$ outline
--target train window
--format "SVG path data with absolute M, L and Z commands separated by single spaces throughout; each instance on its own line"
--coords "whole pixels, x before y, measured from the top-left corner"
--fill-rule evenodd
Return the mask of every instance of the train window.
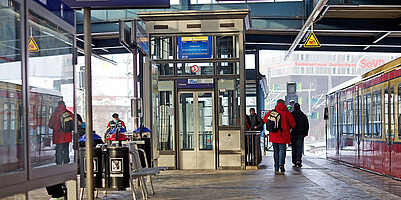
M 401 139 L 401 84 L 399 84 L 398 87 L 398 111 L 397 115 L 398 121 L 398 138 Z
M 8 103 L 4 103 L 3 106 L 3 130 L 6 131 L 8 130 L 8 111 L 9 113 Z
M 394 103 L 395 101 L 394 90 L 394 86 L 391 86 L 390 89 L 390 118 L 391 116 L 390 122 L 391 126 L 390 128 L 392 137 L 394 138 L 395 136 L 394 137 L 395 131 L 395 110 L 394 106 L 395 107 Z
M 372 137 L 371 124 L 371 95 L 372 94 L 368 93 L 364 95 L 364 136 L 365 138 L 369 138 Z
M 341 127 L 341 133 L 343 134 L 347 134 L 348 130 L 347 132 L 347 103 L 346 101 L 342 101 L 341 104 L 341 119 L 340 119 L 342 124 L 341 125 L 342 129 Z
M 353 137 L 354 133 L 354 126 L 353 121 L 354 123 L 353 107 L 353 103 L 352 99 L 347 102 L 348 104 L 347 108 L 348 114 L 348 121 L 347 125 L 348 131 L 347 130 L 348 134 L 349 137 Z
M 16 113 L 15 104 L 13 103 L 11 104 L 10 115 L 10 130 L 13 130 L 11 131 L 15 130 L 15 125 Z
M 373 123 L 373 136 L 376 138 L 380 138 L 382 135 L 382 111 L 381 90 L 378 90 L 373 93 L 373 117 L 372 115 Z M 385 90 L 385 95 L 388 95 L 388 89 Z M 385 111 L 386 109 L 386 114 L 388 114 L 388 110 L 386 106 Z M 388 98 L 386 97 L 385 97 L 386 99 Z

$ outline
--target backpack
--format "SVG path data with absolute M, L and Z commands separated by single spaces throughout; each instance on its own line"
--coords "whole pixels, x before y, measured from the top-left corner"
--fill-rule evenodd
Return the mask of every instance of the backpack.
M 63 112 L 60 116 L 60 129 L 63 131 L 61 132 L 67 133 L 71 132 L 74 128 L 73 119 L 68 111 Z
M 279 132 L 277 131 L 282 130 L 281 125 L 281 114 L 276 111 L 277 110 L 272 110 L 272 111 L 267 118 L 266 127 L 266 129 L 270 132 Z

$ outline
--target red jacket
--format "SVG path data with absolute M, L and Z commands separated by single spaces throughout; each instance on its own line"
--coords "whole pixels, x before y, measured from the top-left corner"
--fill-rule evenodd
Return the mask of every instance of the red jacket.
M 269 135 L 269 141 L 273 143 L 279 143 L 290 144 L 290 129 L 294 128 L 296 124 L 294 119 L 292 115 L 289 111 L 287 107 L 282 103 L 280 103 L 276 105 L 275 109 L 281 116 L 281 126 L 282 130 L 280 130 L 277 132 L 270 132 Z M 269 111 L 264 117 L 263 119 L 264 123 L 267 123 L 267 118 L 272 111 Z
M 72 142 L 72 132 L 66 133 L 63 132 L 60 128 L 60 115 L 66 111 L 70 113 L 71 117 L 73 117 L 73 114 L 69 111 L 67 110 L 65 105 L 61 104 L 59 104 L 54 113 L 51 115 L 48 126 L 53 129 L 53 143 L 56 144 Z

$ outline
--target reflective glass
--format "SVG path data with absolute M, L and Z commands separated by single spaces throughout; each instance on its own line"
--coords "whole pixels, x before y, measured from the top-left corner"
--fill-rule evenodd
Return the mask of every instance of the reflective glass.
M 240 104 L 240 84 L 239 79 L 222 79 L 218 81 L 219 96 L 218 105 L 219 114 L 218 117 L 219 126 L 239 126 Z
M 29 28 L 30 40 L 29 47 L 34 39 L 36 47 L 30 47 L 28 77 L 29 75 L 29 90 L 30 94 L 29 99 L 29 125 L 30 151 L 31 163 L 33 167 L 43 167 L 58 164 L 67 164 L 73 161 L 74 153 L 72 146 L 72 132 L 69 128 L 70 123 L 73 118 L 72 113 L 74 110 L 73 98 L 74 100 L 73 69 L 72 55 L 73 49 L 73 35 L 67 32 L 56 25 L 30 11 L 29 18 Z
M 173 47 L 172 40 L 173 42 L 172 37 L 152 37 L 151 40 L 151 58 L 156 60 L 159 59 L 173 59 L 173 54 L 172 47 Z
M 169 64 L 165 63 L 167 64 L 158 64 L 159 74 L 162 75 L 174 75 L 174 64 L 170 63 Z
M 239 74 L 239 62 L 221 62 L 217 63 L 217 73 L 220 74 Z
M 179 95 L 179 99 L 180 103 L 179 105 L 180 133 L 180 144 L 181 150 L 194 150 L 194 97 L 193 93 L 183 93 Z
M 174 122 L 174 111 L 173 92 L 174 86 L 173 88 L 174 81 L 159 81 L 158 84 L 159 96 L 160 102 L 159 100 L 159 105 L 160 119 L 159 117 L 160 131 L 156 134 L 158 134 L 158 141 L 159 139 L 158 148 L 160 150 L 173 150 L 173 144 Z
M 202 150 L 212 150 L 213 148 L 213 104 L 212 93 L 198 93 L 198 121 L 199 143 L 199 149 Z
M 23 117 L 22 112 L 22 90 L 21 86 L 22 82 L 21 75 L 21 40 L 20 7 L 19 3 L 12 1 L 3 1 L 0 5 L 0 89 L 0 107 L 1 111 L 0 120 L 0 174 L 16 171 L 24 169 L 24 138 L 22 132 L 22 121 Z
M 181 67 L 183 66 L 182 64 L 178 64 L 177 67 L 177 71 L 178 75 L 213 75 L 213 63 L 185 63 L 184 66 L 186 67 Z
M 238 58 L 239 54 L 239 50 L 238 37 L 236 36 L 217 36 L 216 47 L 217 45 L 217 58 Z

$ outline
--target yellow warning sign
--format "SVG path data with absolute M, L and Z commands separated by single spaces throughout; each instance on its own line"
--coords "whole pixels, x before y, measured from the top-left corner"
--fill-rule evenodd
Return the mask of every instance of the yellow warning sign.
M 29 39 L 28 46 L 28 51 L 31 52 L 39 52 L 39 48 L 37 44 L 33 38 L 34 37 L 30 37 Z
M 318 40 L 314 33 L 312 31 L 309 36 L 308 37 L 308 38 L 305 43 L 304 46 L 306 48 L 321 47 L 321 45 Z

